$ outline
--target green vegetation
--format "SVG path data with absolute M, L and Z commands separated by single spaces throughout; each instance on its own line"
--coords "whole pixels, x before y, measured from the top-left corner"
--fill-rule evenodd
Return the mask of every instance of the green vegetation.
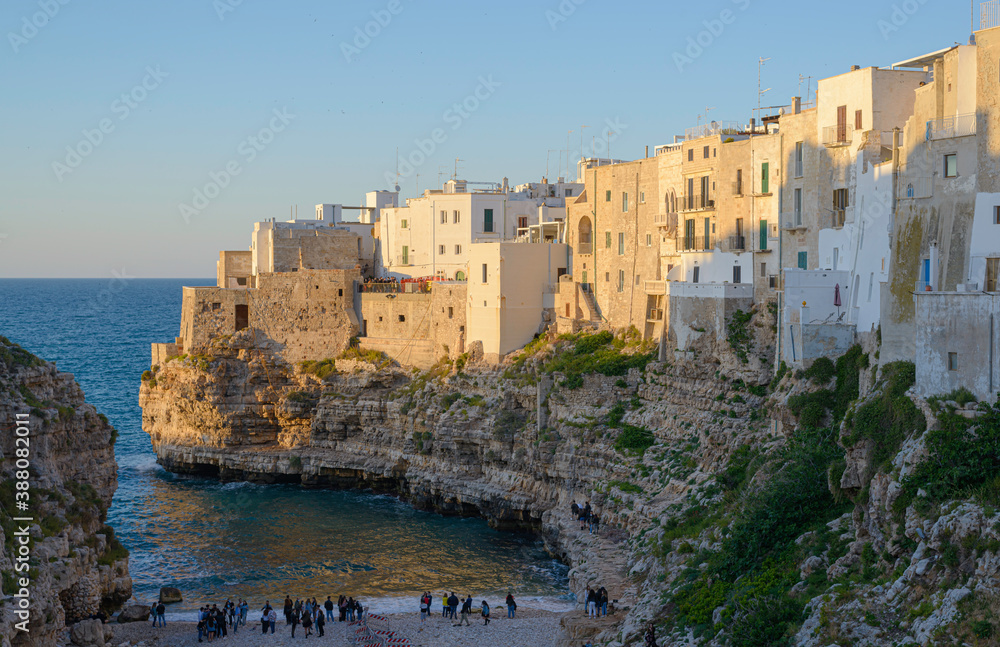
M 630 482 L 618 480 L 611 480 L 608 484 L 609 486 L 617 488 L 623 492 L 635 494 L 639 494 L 643 493 L 643 488 L 636 484 Z
M 526 419 L 524 414 L 515 411 L 504 409 L 499 412 L 496 417 L 493 428 L 493 436 L 497 439 L 507 441 L 513 440 L 514 436 L 526 425 Z
M 565 375 L 564 387 L 571 389 L 577 388 L 583 384 L 582 375 L 590 373 L 597 373 L 607 376 L 617 377 L 624 376 L 632 368 L 643 369 L 656 356 L 651 343 L 644 342 L 633 328 L 617 337 L 608 331 L 602 331 L 594 334 L 583 332 L 572 335 L 560 335 L 552 356 L 542 367 L 545 372 L 558 372 Z
M 107 549 L 98 559 L 98 564 L 103 565 L 112 566 L 116 561 L 129 557 L 129 552 L 120 542 L 115 535 L 113 529 L 109 526 L 103 526 L 98 534 L 105 534 L 107 543 Z
M 977 402 L 977 397 L 964 387 L 962 387 L 948 394 L 940 396 L 932 396 L 926 400 L 934 413 L 938 413 L 942 408 L 946 402 L 954 402 L 960 407 L 965 407 L 967 404 Z
M 331 358 L 327 358 L 319 361 L 307 360 L 300 363 L 300 368 L 303 373 L 311 374 L 324 381 L 328 378 L 336 374 L 336 369 L 335 360 Z
M 607 416 L 606 421 L 607 426 L 613 429 L 619 429 L 620 433 L 616 439 L 614 446 L 616 450 L 622 453 L 638 456 L 642 456 L 648 448 L 655 444 L 655 438 L 652 432 L 644 427 L 638 427 L 623 422 L 625 411 L 625 403 L 619 402 L 612 407 Z
M 836 375 L 836 368 L 834 362 L 826 357 L 821 357 L 816 359 L 810 367 L 802 372 L 802 377 L 808 379 L 814 383 L 822 385 L 827 383 Z
M 842 420 L 852 402 L 859 397 L 859 371 L 868 367 L 868 358 L 859 345 L 855 345 L 839 358 L 834 365 L 836 378 L 835 388 L 803 393 L 789 398 L 788 405 L 791 412 L 798 417 L 801 426 L 815 428 L 822 426 L 825 417 L 829 411 L 834 427 Z
M 286 397 L 288 401 L 299 403 L 309 403 L 314 401 L 314 396 L 308 392 L 302 391 L 290 391 Z
M 755 311 L 752 309 L 748 311 L 736 310 L 731 317 L 728 323 L 728 330 L 727 339 L 730 346 L 741 362 L 745 364 L 749 361 L 748 355 L 752 338 L 749 328 L 749 324 Z
M 440 402 L 442 410 L 446 411 L 450 409 L 453 404 L 457 401 L 463 398 L 462 393 L 453 393 L 441 396 Z
M 874 442 L 874 449 L 871 459 L 873 467 L 877 468 L 887 464 L 898 451 L 903 440 L 911 435 L 922 433 L 926 427 L 926 422 L 922 413 L 905 394 L 915 381 L 915 366 L 908 362 L 894 362 L 883 367 L 882 374 L 883 382 L 881 392 L 856 409 L 845 421 L 843 443 L 849 447 L 864 439 Z
M 783 359 L 779 365 L 777 370 L 769 386 L 772 391 L 776 388 L 781 379 L 787 374 L 788 370 L 787 365 Z
M 339 357 L 339 359 L 350 359 L 367 362 L 373 364 L 380 364 L 389 361 L 390 357 L 381 351 L 372 349 L 362 349 L 355 344 L 348 347 Z
M 9 367 L 15 367 L 20 366 L 25 367 L 40 366 L 45 364 L 44 360 L 40 359 L 5 337 L 0 336 L 0 363 Z

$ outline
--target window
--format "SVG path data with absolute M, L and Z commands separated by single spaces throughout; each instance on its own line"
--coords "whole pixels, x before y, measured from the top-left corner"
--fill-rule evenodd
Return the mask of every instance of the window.
M 401 323 L 406 322 L 405 315 L 401 314 L 399 315 L 398 316 L 398 321 Z
M 606 233 L 606 248 L 611 248 L 612 244 L 612 233 L 608 230 Z
M 691 149 L 688 149 L 688 161 L 693 161 L 693 157 L 694 153 L 693 148 L 689 148 Z
M 439 255 L 444 255 L 445 253 L 445 245 L 439 245 Z
M 710 147 L 708 146 L 704 146 L 703 149 L 703 156 L 704 160 L 709 158 L 709 153 Z
M 465 273 L 461 271 L 457 271 L 455 275 L 455 280 L 458 281 L 465 281 L 466 279 Z
M 454 209 L 453 214 L 453 224 L 456 224 L 460 222 L 461 215 L 459 211 Z
M 799 251 L 797 257 L 797 264 L 798 268 L 804 270 L 808 269 L 807 256 L 807 251 Z
M 623 292 L 624 288 L 625 281 L 625 277 L 624 270 L 619 270 L 618 279 L 617 292 Z
M 607 190 L 606 193 L 606 202 L 610 202 L 611 200 L 611 193 L 613 193 L 609 190 Z
M 998 277 L 1000 277 L 1000 258 L 986 258 L 985 292 L 998 292 Z
M 443 224 L 447 224 L 448 220 L 447 215 L 447 211 L 441 209 L 440 214 L 440 223 Z
M 517 221 L 517 225 L 519 230 L 528 229 L 528 218 L 525 216 L 519 216 Z M 580 241 L 583 242 L 585 241 Z
M 849 203 L 849 193 L 847 188 L 833 190 L 833 227 L 838 228 L 843 227 L 846 219 L 845 213 Z
M 954 352 L 948 352 L 948 371 L 958 371 L 959 369 L 958 353 Z
M 462 248 L 460 244 L 456 244 L 455 247 L 455 254 L 460 256 L 462 252 Z
M 484 233 L 494 233 L 493 209 L 484 209 Z
M 770 275 L 768 278 L 768 287 L 771 289 L 778 289 L 778 275 Z
M 618 238 L 618 255 L 625 255 L 625 248 L 624 233 L 619 231 Z
M 622 197 L 622 211 L 627 213 L 629 204 L 628 201 L 628 194 L 627 192 L 623 192 Z
M 769 193 L 769 163 L 764 161 L 761 165 L 761 193 L 765 194 Z
M 766 263 L 761 262 L 760 267 L 760 274 L 761 278 L 762 278 L 766 277 L 767 273 L 766 272 Z
M 1000 224 L 1000 206 L 994 206 L 994 211 L 993 209 L 994 217 L 994 224 Z
M 401 222 L 401 228 L 403 229 L 407 229 L 408 227 L 408 222 L 406 219 L 402 219 Z
M 946 154 L 944 157 L 944 176 L 948 178 L 957 177 L 957 154 Z
M 863 123 L 862 114 L 862 110 L 856 110 L 855 115 L 855 122 L 854 126 L 855 130 L 863 130 L 862 121 Z
M 611 273 L 607 272 L 605 274 L 605 280 L 606 282 L 610 282 L 610 274 Z
M 737 265 L 734 265 L 733 270 L 733 283 L 736 284 L 741 283 L 741 266 Z
M 401 263 L 403 265 L 409 265 L 409 250 L 408 246 L 402 246 Z
M 636 286 L 640 285 L 640 283 L 641 275 L 638 275 L 638 273 L 635 277 L 635 284 Z
M 639 201 L 641 203 L 645 203 L 645 196 L 644 192 L 640 192 Z
M 697 283 L 699 282 L 700 274 L 700 267 L 696 265 L 693 269 L 692 281 L 693 283 Z
M 737 169 L 736 174 L 736 179 L 734 189 L 734 194 L 742 196 L 743 192 L 743 182 L 742 169 Z
M 482 264 L 482 283 L 487 283 L 488 280 L 487 265 L 486 263 Z
M 237 285 L 242 286 L 246 286 L 247 284 L 247 278 L 245 277 L 237 277 L 236 279 Z
M 447 309 L 448 314 L 448 318 L 451 319 L 453 318 L 454 310 L 452 306 L 449 306 Z
M 211 304 L 212 310 L 215 311 L 220 309 L 221 307 L 221 303 L 217 302 Z
M 573 189 L 571 188 L 566 188 L 565 191 L 565 197 L 572 197 L 573 195 Z
M 646 236 L 646 246 L 651 248 L 652 242 L 651 234 L 647 233 Z
M 797 187 L 794 191 L 794 198 L 793 202 L 794 208 L 794 226 L 798 227 L 802 225 L 802 189 Z
M 795 143 L 795 177 L 803 177 L 804 155 L 804 142 L 800 141 Z
M 717 156 L 717 150 L 718 149 L 714 148 L 712 150 L 712 156 L 713 158 Z
M 914 187 L 912 183 L 908 183 L 906 191 L 906 197 L 909 198 L 913 198 L 914 196 Z
M 843 105 L 837 107 L 837 142 L 847 142 L 847 105 Z

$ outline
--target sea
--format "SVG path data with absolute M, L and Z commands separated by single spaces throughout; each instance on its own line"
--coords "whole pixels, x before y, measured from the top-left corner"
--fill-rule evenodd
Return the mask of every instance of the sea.
M 150 343 L 172 341 L 179 331 L 182 285 L 213 285 L 215 280 L 114 278 L 105 279 L 0 279 L 0 334 L 75 376 L 87 398 L 120 431 L 115 449 L 119 484 L 107 519 L 129 551 L 135 599 L 146 604 L 156 599 L 161 586 L 177 587 L 185 598 L 172 611 L 192 617 L 199 605 L 243 597 L 253 604 L 299 597 L 354 596 L 376 613 L 418 611 L 418 597 L 426 589 L 437 596 L 446 591 L 500 600 L 510 591 L 520 603 L 551 610 L 571 610 L 567 567 L 547 554 L 539 540 L 529 535 L 492 530 L 482 519 L 446 517 L 416 510 L 398 499 L 369 492 L 304 489 L 298 486 L 218 481 L 171 474 L 158 465 L 148 436 L 142 429 L 138 396 L 141 373 L 150 366 Z

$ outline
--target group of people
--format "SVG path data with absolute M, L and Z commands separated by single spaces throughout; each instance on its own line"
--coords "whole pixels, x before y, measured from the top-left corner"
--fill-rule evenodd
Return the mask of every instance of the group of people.
M 377 278 L 366 279 L 362 287 L 362 292 L 396 293 L 400 291 L 400 286 L 399 282 L 395 277 L 387 278 Z
M 599 518 L 594 512 L 589 501 L 583 506 L 578 505 L 574 500 L 571 504 L 571 513 L 573 519 L 577 519 L 580 523 L 580 530 L 588 530 L 592 534 L 599 530 Z
M 198 643 L 206 639 L 210 642 L 217 638 L 225 638 L 231 630 L 235 635 L 241 625 L 245 625 L 249 606 L 247 600 L 239 599 L 236 603 L 228 598 L 221 609 L 215 604 L 199 608 L 198 616 Z M 157 615 L 159 616 L 159 607 L 163 607 L 162 602 L 157 608 Z
M 450 595 L 442 594 L 441 598 L 442 606 L 442 617 L 458 621 L 452 626 L 470 625 L 469 617 L 472 613 L 473 600 L 469 593 L 463 601 L 452 591 Z M 421 623 L 425 622 L 432 612 L 433 595 L 429 592 L 425 592 L 420 598 L 420 605 Z M 507 594 L 505 601 L 508 611 L 507 617 L 511 619 L 515 618 L 517 605 L 511 593 Z M 484 626 L 489 625 L 491 609 L 487 601 L 481 600 L 480 614 L 484 621 Z M 457 618 L 460 612 L 461 619 Z M 461 611 L 458 610 L 461 603 Z
M 596 590 L 590 587 L 587 588 L 586 599 L 586 615 L 590 617 L 598 617 L 607 615 L 608 603 L 608 592 L 603 586 Z

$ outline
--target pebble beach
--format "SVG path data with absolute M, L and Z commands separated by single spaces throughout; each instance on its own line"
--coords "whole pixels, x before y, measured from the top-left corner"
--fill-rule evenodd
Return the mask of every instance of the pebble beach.
M 407 638 L 413 647 L 548 647 L 553 645 L 564 613 L 533 609 L 519 606 L 516 619 L 507 619 L 505 608 L 495 609 L 489 626 L 484 626 L 481 616 L 470 616 L 470 626 L 455 626 L 455 621 L 444 618 L 439 613 L 430 617 L 422 624 L 418 613 L 388 615 L 389 627 L 398 637 Z M 245 647 L 281 647 L 301 643 L 337 646 L 354 645 L 348 638 L 353 629 L 346 623 L 327 623 L 323 638 L 315 634 L 305 639 L 300 626 L 296 631 L 296 638 L 292 638 L 289 628 L 280 617 L 274 634 L 261 634 L 259 623 L 251 623 L 223 639 L 216 639 L 213 644 Z M 192 622 L 171 622 L 168 614 L 166 628 L 153 628 L 150 621 L 121 624 L 111 622 L 114 632 L 113 646 L 144 644 L 146 646 L 194 647 L 198 645 L 196 624 Z M 208 645 L 207 638 L 201 645 Z

